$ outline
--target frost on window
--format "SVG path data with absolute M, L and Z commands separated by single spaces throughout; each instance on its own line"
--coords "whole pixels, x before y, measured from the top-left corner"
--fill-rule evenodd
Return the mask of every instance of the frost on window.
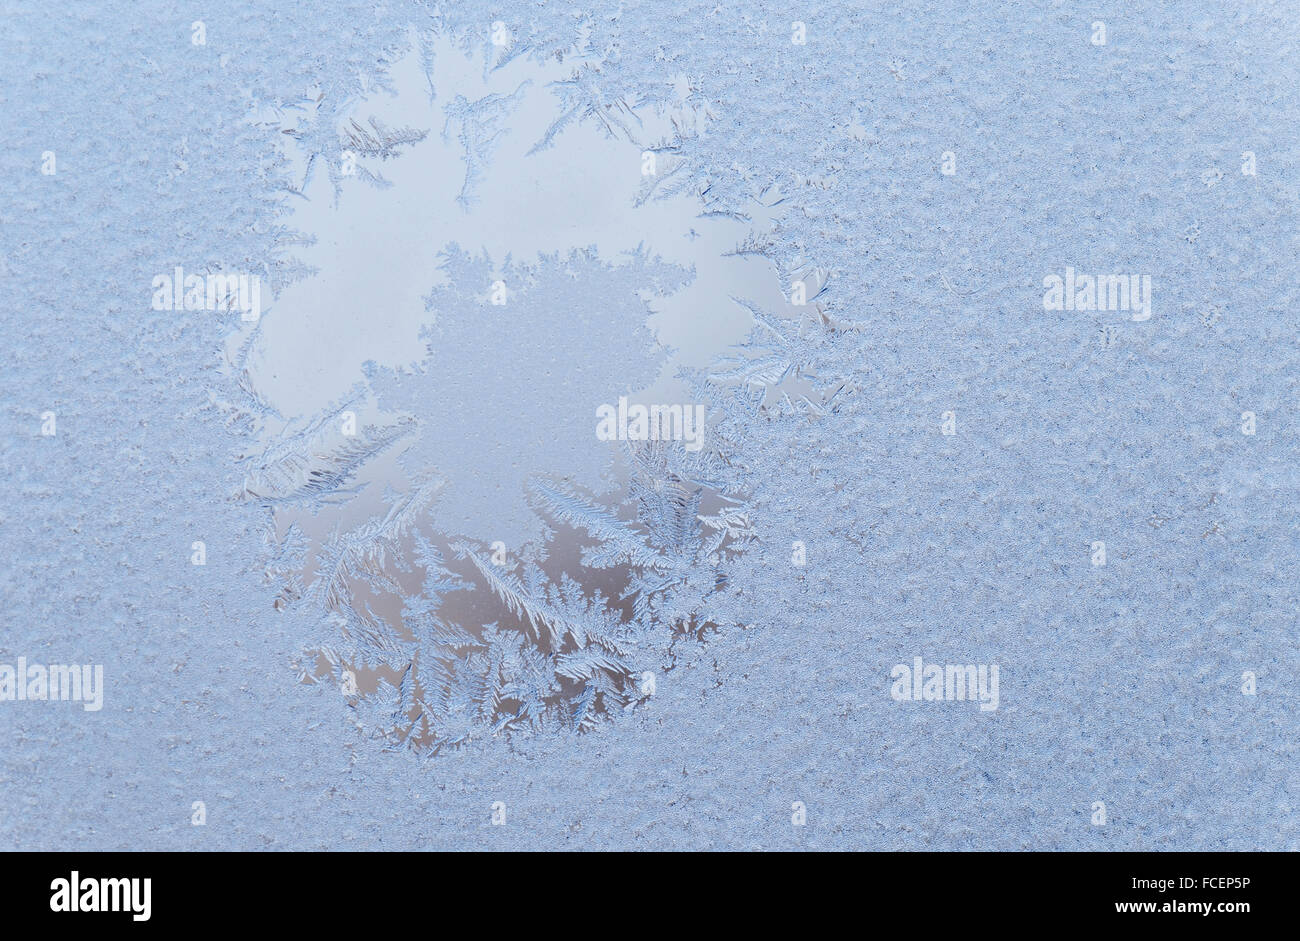
M 294 252 L 300 278 L 281 293 L 275 314 L 240 350 L 247 389 L 268 407 L 262 450 L 247 457 L 243 498 L 269 510 L 267 577 L 279 587 L 275 605 L 316 611 L 319 643 L 305 642 L 299 676 L 339 687 L 367 731 L 397 745 L 432 751 L 496 733 L 588 729 L 645 700 L 643 676 L 671 666 L 676 644 L 724 626 L 728 564 L 752 538 L 740 491 L 723 479 L 708 386 L 732 384 L 701 370 L 750 328 L 753 304 L 739 294 L 780 298 L 779 285 L 761 258 L 772 206 L 755 199 L 753 216 L 711 214 L 674 153 L 679 134 L 708 116 L 682 85 L 678 101 L 598 108 L 590 71 L 526 58 L 496 61 L 487 71 L 447 39 L 426 34 L 395 62 L 383 95 L 364 97 L 342 113 L 322 109 L 293 130 L 289 157 L 303 168 Z M 609 409 L 611 435 L 598 432 L 600 410 Z M 638 408 L 657 424 L 638 433 Z M 312 176 L 322 160 L 332 168 L 323 181 Z M 750 372 L 745 394 L 767 381 Z
M 34 3 L 9 3 L 0 33 L 0 286 L 4 291 L 0 455 L 0 663 L 103 665 L 102 708 L 15 698 L 0 668 L 0 837 L 20 848 L 460 847 L 482 837 L 534 848 L 569 845 L 957 849 L 1295 848 L 1296 603 L 1300 345 L 1296 344 L 1296 29 L 1281 4 L 1239 14 L 1199 0 L 1107 13 L 1105 43 L 1074 4 L 826 4 L 768 12 L 753 4 L 663 4 L 263 3 L 159 17 L 97 3 L 60 18 Z M 974 676 L 981 702 L 955 699 L 957 676 Z

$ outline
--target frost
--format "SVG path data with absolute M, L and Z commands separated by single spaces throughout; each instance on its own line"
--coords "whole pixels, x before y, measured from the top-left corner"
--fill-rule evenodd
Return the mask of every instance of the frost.
M 465 179 L 456 200 L 466 212 L 472 206 L 474 190 L 483 177 L 483 165 L 491 159 L 502 131 L 499 125 L 518 105 L 529 83 L 524 82 L 510 95 L 491 94 L 472 102 L 460 94 L 445 107 L 446 119 L 443 134 L 445 139 L 453 123 L 459 126 L 457 138 L 464 151 L 466 168 Z
M 368 157 L 377 157 L 383 160 L 396 157 L 402 145 L 418 143 L 427 136 L 428 131 L 419 131 L 410 128 L 390 129 L 377 119 L 372 117 L 368 122 L 369 127 L 363 127 L 352 118 L 344 130 L 344 146 L 360 155 Z
M 328 8 L 232 3 L 197 46 L 182 27 L 130 8 L 60 18 L 17 2 L 0 37 L 7 145 L 1 154 L 0 279 L 5 287 L 0 588 L 7 606 L 0 658 L 104 665 L 104 709 L 91 715 L 56 703 L 0 702 L 4 841 L 19 848 L 602 848 L 1295 849 L 1294 704 L 1298 473 L 1295 155 L 1274 130 L 1295 126 L 1297 69 L 1285 10 L 1238 17 L 1207 4 L 1168 5 L 1123 18 L 1120 43 L 1091 46 L 1086 15 L 995 4 L 880 13 L 833 3 L 798 12 L 807 41 L 792 42 L 785 8 L 509 5 L 488 15 L 468 5 L 342 3 Z M 594 437 L 595 408 L 623 396 L 707 406 L 705 449 L 616 445 Z M 1110 311 L 1044 310 L 1040 279 L 1065 267 L 1153 276 L 1153 317 L 1138 323 Z M 891 700 L 890 666 L 924 660 L 1002 664 L 1000 708 Z M 234 310 L 154 311 L 150 281 L 173 269 L 258 275 L 267 304 L 255 325 Z M 495 801 L 510 805 L 509 826 L 483 825 Z M 1096 800 L 1113 811 L 1104 827 L 1088 821 Z

